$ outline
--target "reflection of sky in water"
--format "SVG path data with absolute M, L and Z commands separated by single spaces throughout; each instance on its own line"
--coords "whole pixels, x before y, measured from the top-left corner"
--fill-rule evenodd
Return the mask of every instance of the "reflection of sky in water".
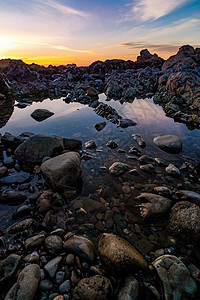
M 0 131 L 2 134 L 6 131 L 16 135 L 26 131 L 37 133 L 55 134 L 69 137 L 79 138 L 84 142 L 90 139 L 96 139 L 101 147 L 110 139 L 116 139 L 120 147 L 128 147 L 132 143 L 135 145 L 131 137 L 132 133 L 139 133 L 146 141 L 148 145 L 146 150 L 153 153 L 158 152 L 164 157 L 164 152 L 160 150 L 152 144 L 153 138 L 158 135 L 169 134 L 176 134 L 182 138 L 184 146 L 183 153 L 187 155 L 195 154 L 194 158 L 198 157 L 200 142 L 200 130 L 189 131 L 185 124 L 175 123 L 173 119 L 166 117 L 162 107 L 154 104 L 152 100 L 143 100 L 137 99 L 132 103 L 126 103 L 122 104 L 118 101 L 111 100 L 110 102 L 105 101 L 105 95 L 101 94 L 100 100 L 115 108 L 124 118 L 129 118 L 137 122 L 137 126 L 128 128 L 123 131 L 114 124 L 107 122 L 107 125 L 102 132 L 97 132 L 93 126 L 96 123 L 105 120 L 96 114 L 93 109 L 79 103 L 74 103 L 66 104 L 62 99 L 52 100 L 47 99 L 42 102 L 35 102 L 24 109 L 20 109 L 15 106 L 14 112 L 6 125 Z M 53 116 L 41 122 L 36 121 L 29 116 L 36 108 L 44 108 L 54 112 Z

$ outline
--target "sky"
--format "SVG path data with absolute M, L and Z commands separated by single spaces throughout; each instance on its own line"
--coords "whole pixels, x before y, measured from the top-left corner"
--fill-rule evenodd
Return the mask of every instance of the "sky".
M 194 0 L 101 0 L 8 0 L 0 0 L 0 59 L 5 58 L 21 59 L 28 63 L 34 62 L 40 64 L 47 65 L 51 64 L 56 65 L 72 63 L 79 65 L 88 65 L 94 61 L 99 60 L 103 60 L 116 58 L 135 61 L 141 50 L 146 48 L 152 53 L 156 53 L 165 59 L 177 52 L 179 47 L 185 44 L 189 44 L 195 47 L 200 47 L 200 0 Z

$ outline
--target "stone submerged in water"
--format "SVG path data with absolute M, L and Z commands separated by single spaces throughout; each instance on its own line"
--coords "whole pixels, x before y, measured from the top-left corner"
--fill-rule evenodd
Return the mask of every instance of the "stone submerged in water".
M 180 138 L 178 136 L 174 135 L 165 135 L 161 136 L 155 137 L 153 141 L 155 145 L 166 152 L 171 153 L 180 153 L 182 149 L 182 142 Z
M 94 126 L 97 131 L 100 131 L 104 129 L 106 125 L 106 124 L 105 120 L 104 122 L 96 123 Z
M 163 255 L 158 258 L 152 263 L 157 272 L 160 279 L 162 283 L 164 291 L 164 299 L 168 300 L 171 299 L 193 299 L 197 291 L 197 286 L 195 282 L 191 276 L 189 271 L 186 267 L 177 257 L 170 255 Z
M 109 293 L 111 288 L 109 279 L 105 277 L 100 275 L 97 275 L 92 277 L 88 278 L 81 279 L 77 285 L 74 290 L 72 299 L 75 300 L 92 300 L 96 299 L 101 300 L 109 300 L 110 298 Z
M 118 277 L 124 274 L 129 274 L 134 272 L 139 269 L 148 269 L 148 264 L 139 252 L 128 242 L 122 238 L 114 234 L 104 233 L 101 237 L 99 241 L 99 253 L 102 264 L 108 273 L 112 274 Z
M 132 126 L 136 126 L 137 124 L 137 123 L 130 119 L 121 119 L 120 122 L 120 127 L 122 128 L 126 128 Z
M 55 191 L 62 192 L 64 193 L 69 188 L 77 186 L 79 180 L 81 175 L 81 171 L 80 156 L 78 153 L 74 152 L 68 152 L 66 153 L 65 153 L 50 159 L 44 162 L 41 166 L 41 171 L 44 178 L 49 186 Z
M 109 170 L 112 175 L 119 176 L 125 173 L 129 168 L 130 167 L 126 164 L 121 162 L 116 162 L 114 163 L 110 166 Z
M 39 265 L 35 264 L 31 264 L 31 265 L 26 266 L 20 273 L 17 281 L 9 291 L 6 296 L 4 300 L 12 300 L 14 299 L 19 300 L 23 299 L 24 300 L 31 300 L 34 298 L 39 281 L 40 277 L 40 269 Z
M 24 172 L 20 172 L 16 174 L 12 174 L 3 178 L 0 179 L 0 185 L 7 185 L 9 186 L 13 184 L 21 184 L 29 181 L 31 177 L 32 176 L 28 173 Z
M 39 122 L 40 122 L 52 116 L 53 114 L 54 116 L 54 113 L 49 111 L 50 110 L 44 109 L 36 109 L 31 115 L 32 118 Z
M 170 215 L 169 224 L 169 228 L 171 232 L 175 237 L 179 238 L 184 242 L 198 242 L 200 238 L 200 207 L 193 203 L 186 201 L 182 201 L 177 203 L 172 207 Z
M 166 171 L 170 176 L 179 177 L 181 174 L 180 170 L 174 165 L 173 164 L 169 164 L 168 167 L 165 168 Z

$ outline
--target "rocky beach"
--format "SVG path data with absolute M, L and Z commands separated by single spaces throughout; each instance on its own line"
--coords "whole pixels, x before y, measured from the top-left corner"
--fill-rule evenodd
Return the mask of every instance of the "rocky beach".
M 145 49 L 141 51 L 136 61 L 115 59 L 103 61 L 96 61 L 87 67 L 79 67 L 74 64 L 44 67 L 36 64 L 27 64 L 20 60 L 6 59 L 0 61 L 0 299 L 33 300 L 101 299 L 136 300 L 200 300 L 200 294 L 200 135 L 200 49 L 184 44 L 177 53 L 165 60 Z M 60 113 L 69 110 L 67 115 L 63 114 L 58 127 L 56 122 L 57 112 L 53 107 L 60 107 Z M 135 115 L 134 104 L 141 105 Z M 69 119 L 66 126 L 64 119 Z M 154 121 L 156 128 L 151 127 Z

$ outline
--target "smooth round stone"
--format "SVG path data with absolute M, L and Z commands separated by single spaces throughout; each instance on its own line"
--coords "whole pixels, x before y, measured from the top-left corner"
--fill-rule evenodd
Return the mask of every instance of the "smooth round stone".
M 8 172 L 8 171 L 7 167 L 3 166 L 1 167 L 0 168 L 0 178 L 2 178 L 6 176 L 7 176 Z
M 44 267 L 45 271 L 48 273 L 51 278 L 53 278 L 57 270 L 58 266 L 62 259 L 62 257 L 60 256 L 57 257 L 48 262 Z
M 166 169 L 165 169 L 168 174 L 172 176 L 180 176 L 181 174 L 180 170 L 174 165 L 173 164 L 169 164 L 167 168 L 166 166 Z
M 161 136 L 155 137 L 153 141 L 155 145 L 166 152 L 171 153 L 180 153 L 182 149 L 182 142 L 180 138 L 178 136 L 174 135 L 165 135 Z
M 34 252 L 30 254 L 25 257 L 24 260 L 26 263 L 37 263 L 39 260 L 39 254 L 36 252 Z
M 50 280 L 46 279 L 47 280 L 42 280 L 39 285 L 39 288 L 44 291 L 48 291 L 52 290 L 53 286 L 53 284 Z
M 112 175 L 119 176 L 125 173 L 129 168 L 129 166 L 128 165 L 121 162 L 117 162 L 113 163 L 110 167 L 109 170 Z
M 129 194 L 131 192 L 131 188 L 128 186 L 124 185 L 123 187 L 122 185 L 122 190 L 125 194 Z
M 34 221 L 34 219 L 30 218 L 29 219 L 25 219 L 16 223 L 12 225 L 7 229 L 7 233 L 10 234 L 12 234 L 23 231 L 31 227 L 31 226 Z
M 48 297 L 43 291 L 40 298 L 40 300 L 47 300 L 48 298 Z
M 60 295 L 57 293 L 53 293 L 49 295 L 49 300 L 54 300 Z
M 74 255 L 72 254 L 68 254 L 66 258 L 66 263 L 68 266 L 72 266 L 74 263 Z
M 20 255 L 12 254 L 5 259 L 0 261 L 0 283 L 2 283 L 9 280 L 13 275 L 16 271 L 21 259 Z
M 55 255 L 59 254 L 62 250 L 62 246 L 63 244 L 62 240 L 59 236 L 55 235 L 51 235 L 47 237 L 44 242 L 45 247 L 48 251 L 50 253 Z
M 26 249 L 29 249 L 34 248 L 40 246 L 43 242 L 45 238 L 45 234 L 39 234 L 41 235 L 37 235 L 29 238 L 25 241 L 24 245 Z
M 63 283 L 65 276 L 65 272 L 61 271 L 60 271 L 56 273 L 56 280 L 57 284 L 59 284 Z
M 71 287 L 70 282 L 70 280 L 67 280 L 61 284 L 59 288 L 59 291 L 64 294 L 65 293 L 69 292 Z

